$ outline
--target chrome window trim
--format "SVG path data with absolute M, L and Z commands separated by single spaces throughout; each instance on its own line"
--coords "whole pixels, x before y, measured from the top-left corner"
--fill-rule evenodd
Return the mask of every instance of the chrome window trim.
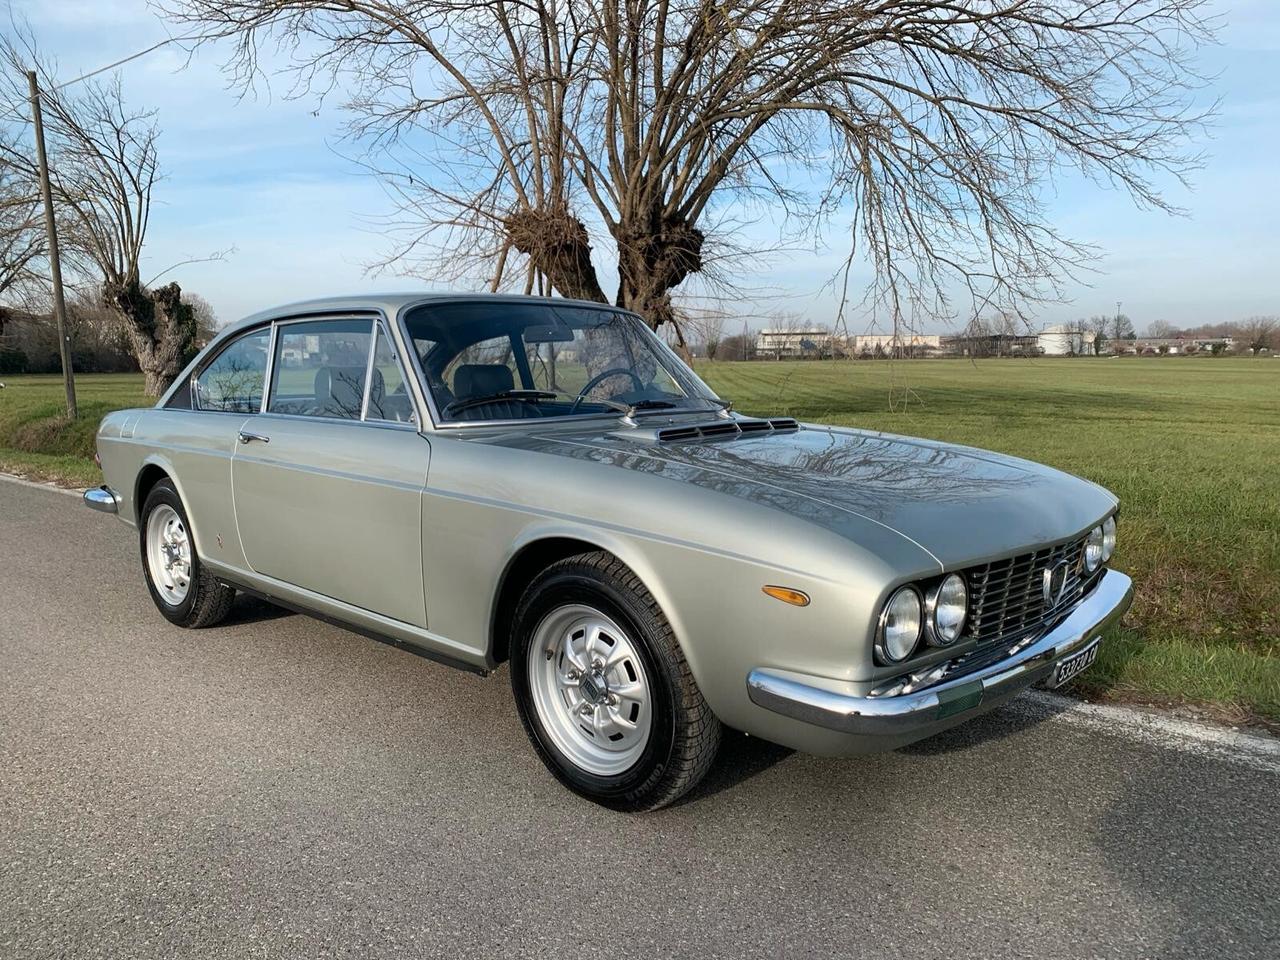
M 346 424 L 376 428 L 418 432 L 417 425 L 409 423 L 375 420 L 366 421 L 354 419 L 291 414 L 270 411 L 260 415 L 266 417 L 305 422 L 336 424 Z
M 308 323 L 321 323 L 348 320 L 364 320 L 370 323 L 370 339 L 367 357 L 360 418 L 323 417 L 282 413 L 268 409 L 270 397 L 275 385 L 268 379 L 268 387 L 264 394 L 260 415 L 270 415 L 294 418 L 301 420 L 315 420 L 327 422 L 340 422 L 363 423 L 367 402 L 368 388 L 373 356 L 376 340 L 375 335 L 380 311 L 371 310 L 325 315 L 303 315 L 272 321 L 271 353 L 269 357 L 269 371 L 274 377 L 276 356 L 280 327 Z
M 375 320 L 373 337 L 366 380 L 364 402 L 362 412 L 361 421 L 377 424 L 388 423 L 412 428 L 417 431 L 422 420 L 419 404 L 412 388 L 408 386 L 413 378 L 408 375 L 401 357 L 403 352 L 384 322 L 385 318 L 380 316 Z M 406 385 L 406 396 L 409 397 L 414 420 L 407 424 L 379 419 L 369 420 L 367 413 L 369 397 L 379 334 L 386 337 L 394 353 L 394 359 L 402 380 Z
M 267 364 L 265 375 L 263 395 L 258 413 L 263 414 L 267 411 L 275 370 L 275 357 L 278 344 L 278 326 L 274 321 L 271 325 L 268 349 Z

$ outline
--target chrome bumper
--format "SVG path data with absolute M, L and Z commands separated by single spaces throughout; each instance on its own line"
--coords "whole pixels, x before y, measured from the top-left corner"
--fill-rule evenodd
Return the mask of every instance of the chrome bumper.
M 85 505 L 94 510 L 113 514 L 118 512 L 119 498 L 109 487 L 104 485 L 97 488 L 92 488 L 85 491 L 83 498 Z
M 875 697 L 856 695 L 848 691 L 852 684 L 770 668 L 756 668 L 747 679 L 749 698 L 759 706 L 788 717 L 842 733 L 886 738 L 886 749 L 936 733 L 996 706 L 1032 685 L 1049 677 L 1055 663 L 1087 645 L 1120 619 L 1131 603 L 1133 594 L 1131 578 L 1119 572 L 1107 570 L 1096 587 L 1065 620 L 1038 641 L 1014 655 L 976 671 L 909 694 Z

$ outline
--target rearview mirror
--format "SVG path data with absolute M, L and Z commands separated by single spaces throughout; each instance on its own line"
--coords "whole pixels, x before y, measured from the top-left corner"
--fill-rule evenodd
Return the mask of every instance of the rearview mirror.
M 573 330 L 569 327 L 556 324 L 526 326 L 522 334 L 523 339 L 526 344 L 534 344 L 560 342 L 572 342 L 574 338 Z

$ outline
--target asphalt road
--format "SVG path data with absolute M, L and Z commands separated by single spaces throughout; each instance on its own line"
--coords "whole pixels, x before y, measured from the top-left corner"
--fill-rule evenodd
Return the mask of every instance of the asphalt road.
M 785 957 L 1280 957 L 1280 762 L 1192 747 L 1158 733 L 1140 736 L 1103 716 L 1086 723 L 1025 703 L 896 754 L 841 761 L 805 757 L 734 734 L 705 786 L 676 808 L 638 818 L 608 813 L 562 790 L 540 766 L 521 732 L 504 672 L 481 680 L 317 622 L 240 598 L 229 625 L 195 633 L 173 628 L 154 611 L 142 582 L 134 532 L 63 494 L 0 483 L 0 957 Z

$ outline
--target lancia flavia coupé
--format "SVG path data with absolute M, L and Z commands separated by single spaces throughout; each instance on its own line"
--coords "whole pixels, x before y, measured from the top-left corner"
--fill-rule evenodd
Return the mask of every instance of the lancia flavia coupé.
M 263 312 L 220 332 L 153 408 L 116 411 L 102 420 L 96 443 L 105 482 L 84 499 L 137 528 L 145 581 L 160 613 L 180 627 L 209 627 L 224 619 L 238 590 L 484 675 L 507 662 L 517 711 L 541 760 L 568 788 L 612 808 L 642 811 L 670 803 L 699 782 L 714 759 L 725 726 L 799 750 L 838 756 L 895 748 L 968 720 L 1035 684 L 1060 686 L 1094 662 L 1102 634 L 1130 605 L 1131 581 L 1107 566 L 1115 544 L 1117 498 L 1095 484 L 1030 462 L 967 447 L 733 412 L 639 317 L 599 304 L 523 297 L 420 294 L 317 300 Z

